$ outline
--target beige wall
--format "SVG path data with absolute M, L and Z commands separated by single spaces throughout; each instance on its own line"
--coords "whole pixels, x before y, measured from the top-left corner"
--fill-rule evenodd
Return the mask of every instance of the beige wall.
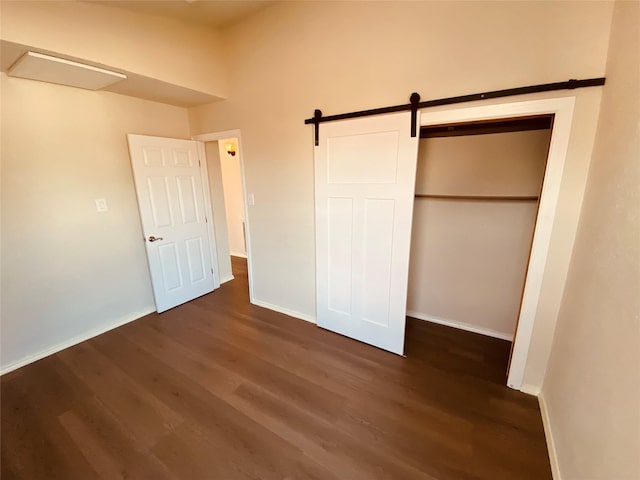
M 417 198 L 414 209 L 407 308 L 408 315 L 452 324 L 502 338 L 512 338 L 515 330 L 537 209 L 537 202 L 489 201 L 471 201 Z M 417 171 L 416 193 L 442 194 L 446 195 L 537 196 L 541 187 L 549 141 L 549 130 L 531 131 L 424 139 L 420 141 Z
M 567 480 L 634 480 L 640 477 L 640 301 L 640 66 L 638 54 L 640 43 L 640 2 L 616 2 L 615 7 L 599 127 L 578 234 L 542 395 L 548 416 L 549 431 L 556 449 L 560 478 Z
M 125 134 L 130 133 L 189 138 L 187 110 L 103 92 L 96 92 L 7 77 L 1 73 L 2 240 L 2 285 L 1 364 L 3 369 L 26 358 L 136 318 L 155 309 L 144 248 Z M 95 198 L 106 198 L 109 212 L 98 213 L 94 202 Z
M 219 142 L 205 142 L 205 150 L 207 165 L 208 177 L 210 189 L 212 210 L 213 210 L 217 258 L 220 282 L 230 281 L 233 277 L 230 257 L 224 191 L 222 179 L 221 164 L 221 157 L 219 149 Z
M 75 1 L 1 1 L 0 39 L 7 41 L 74 57 L 131 72 L 165 82 L 219 97 L 226 97 L 228 92 L 227 70 L 224 49 L 218 32 L 204 27 L 190 26 L 175 20 L 146 16 L 116 8 Z
M 224 191 L 225 211 L 226 213 L 229 249 L 230 254 L 236 256 L 246 256 L 245 240 L 244 235 L 244 205 L 242 183 L 242 178 L 238 142 L 236 138 L 230 138 L 219 141 L 222 180 Z M 226 152 L 226 144 L 230 144 L 236 153 L 233 157 Z
M 599 77 L 604 74 L 612 5 L 605 2 L 283 2 L 265 10 L 224 32 L 229 43 L 231 79 L 229 100 L 188 110 L 193 134 L 239 128 L 242 133 L 247 192 L 255 193 L 255 206 L 249 206 L 252 248 L 253 290 L 255 299 L 313 318 L 315 314 L 315 284 L 312 128 L 302 123 L 317 107 L 330 114 L 407 102 L 410 92 L 418 91 L 426 99 L 577 78 Z M 572 133 L 544 280 L 534 334 L 539 349 L 532 350 L 524 382 L 541 386 L 575 233 L 596 128 L 601 89 L 590 89 L 511 98 L 506 101 L 573 95 L 577 96 Z

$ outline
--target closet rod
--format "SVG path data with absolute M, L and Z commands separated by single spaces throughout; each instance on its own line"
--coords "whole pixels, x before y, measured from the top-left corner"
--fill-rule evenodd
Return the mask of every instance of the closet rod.
M 524 202 L 531 201 L 536 201 L 540 198 L 537 196 L 516 196 L 518 195 L 510 196 L 506 195 L 500 196 L 476 195 L 451 195 L 429 194 L 415 194 L 415 198 L 429 198 L 434 199 L 457 200 L 471 200 L 494 201 L 520 201 Z
M 480 93 L 430 100 L 420 102 L 420 95 L 414 92 L 409 99 L 411 103 L 334 115 L 323 116 L 321 110 L 315 109 L 313 117 L 305 120 L 304 124 L 315 124 L 315 145 L 318 146 L 319 134 L 318 130 L 320 123 L 345 119 L 403 111 L 412 111 L 412 137 L 416 137 L 415 113 L 419 109 L 444 105 L 511 96 L 559 90 L 598 86 L 605 85 L 605 77 L 578 80 L 572 79 L 567 81 L 513 88 Z

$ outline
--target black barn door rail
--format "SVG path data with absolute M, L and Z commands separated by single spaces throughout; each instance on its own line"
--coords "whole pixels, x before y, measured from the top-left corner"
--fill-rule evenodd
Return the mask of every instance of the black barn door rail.
M 526 94 L 598 86 L 605 85 L 605 77 L 578 80 L 574 79 L 566 81 L 500 90 L 431 100 L 420 102 L 420 94 L 412 93 L 410 97 L 410 103 L 392 106 L 327 116 L 323 116 L 321 110 L 315 109 L 313 117 L 305 120 L 305 124 L 314 124 L 315 130 L 315 145 L 318 146 L 319 132 L 319 124 L 326 122 L 404 111 L 411 111 L 411 136 L 415 137 L 417 133 L 416 121 L 417 117 L 417 110 L 425 108 L 460 103 Z

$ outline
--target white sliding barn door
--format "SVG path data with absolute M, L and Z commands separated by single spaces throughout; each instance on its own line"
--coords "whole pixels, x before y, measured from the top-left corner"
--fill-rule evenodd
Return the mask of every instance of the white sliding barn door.
M 199 166 L 197 146 L 195 141 L 136 135 L 128 135 L 130 153 L 147 254 L 157 311 L 162 312 L 212 291 L 214 287 L 213 271 L 205 213 L 201 171 Z
M 409 257 L 418 145 L 419 137 L 410 137 L 410 112 L 324 123 L 319 126 L 319 144 L 315 150 L 317 325 L 400 355 L 404 353 L 404 340 Z

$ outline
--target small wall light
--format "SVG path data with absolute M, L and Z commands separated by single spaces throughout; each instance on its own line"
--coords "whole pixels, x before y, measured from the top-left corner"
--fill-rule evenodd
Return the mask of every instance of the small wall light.
M 234 156 L 236 155 L 236 151 L 232 143 L 228 143 L 225 145 L 225 149 L 230 156 Z

